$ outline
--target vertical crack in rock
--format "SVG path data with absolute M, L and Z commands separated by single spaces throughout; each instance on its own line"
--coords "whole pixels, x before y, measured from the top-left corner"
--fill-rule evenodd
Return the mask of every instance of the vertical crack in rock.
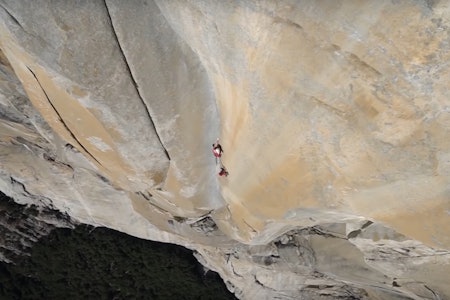
M 320 236 L 327 237 L 335 238 L 345 240 L 347 240 L 347 237 L 339 235 L 322 228 L 319 226 L 314 226 L 309 228 L 308 229 L 307 227 L 305 231 L 309 233 L 316 234 Z
M 190 40 L 179 31 L 168 16 L 163 4 L 158 1 L 159 0 L 154 0 L 155 5 L 157 6 L 161 15 L 175 34 L 181 41 L 183 41 L 192 52 L 197 57 L 200 64 L 205 71 L 208 77 L 208 81 L 211 86 L 210 88 L 214 90 L 213 80 L 209 71 L 206 65 L 204 58 L 199 54 L 198 49 L 195 48 Z M 220 110 L 218 103 L 217 94 L 213 99 L 214 107 L 216 112 L 219 112 Z M 219 128 L 222 123 L 221 118 L 221 114 L 217 113 L 215 118 L 218 122 Z M 216 23 L 214 23 L 215 29 L 218 35 L 220 35 L 220 31 L 218 28 Z M 202 12 L 194 7 L 190 7 L 198 12 L 198 13 L 202 14 Z
M 141 196 L 148 201 L 148 203 L 161 212 L 168 215 L 172 216 L 172 213 L 166 209 L 162 207 L 156 203 L 152 200 L 152 196 L 150 193 L 146 192 L 137 192 L 134 194 Z
M 345 120 L 346 118 L 345 112 L 331 105 L 325 101 L 313 96 L 309 96 L 312 101 L 326 109 Z
M 14 190 L 18 189 L 18 193 L 23 195 L 32 200 L 36 202 L 33 203 L 41 203 L 38 205 L 45 207 L 47 207 L 54 210 L 57 210 L 54 205 L 52 199 L 42 195 L 37 195 L 32 193 L 28 191 L 25 184 L 21 182 L 12 176 L 9 176 L 9 178 L 11 185 Z M 2 192 L 0 190 L 0 196 Z
M 260 281 L 259 280 L 256 275 L 253 275 L 254 278 L 254 282 L 258 285 L 262 287 L 264 289 L 266 289 L 271 291 L 278 292 L 278 291 L 271 287 L 265 285 Z M 280 294 L 283 295 L 282 291 Z
M 433 294 L 434 300 L 439 300 L 443 299 L 438 295 L 440 294 L 438 294 L 433 290 L 426 285 L 423 286 Z
M 26 188 L 25 184 L 24 184 L 21 182 L 15 179 L 14 177 L 10 176 L 10 181 L 12 186 L 19 186 L 22 190 L 23 193 L 30 196 L 33 196 Z
M 0 7 L 3 9 L 16 25 L 26 32 L 26 31 L 17 19 L 4 5 L 0 3 Z
M 42 85 L 41 84 L 34 72 L 28 67 L 27 68 L 31 73 L 32 74 L 39 85 L 39 86 L 43 92 L 47 100 L 57 115 L 60 121 L 65 128 L 69 133 L 71 136 L 86 153 L 101 166 L 103 165 L 96 159 L 94 155 L 93 155 L 87 150 L 76 136 L 70 129 L 67 124 L 66 124 L 58 111 L 51 101 Z
M 299 24 L 291 20 L 284 18 L 281 17 L 277 15 L 274 15 L 274 12 L 270 12 L 266 10 L 263 10 L 264 12 L 265 13 L 273 18 L 274 22 L 279 23 L 283 23 L 293 27 L 300 30 L 303 30 L 303 27 Z
M 131 69 L 124 51 L 122 47 L 116 32 L 112 19 L 108 6 L 107 2 L 108 1 L 104 0 L 104 2 L 109 21 L 110 22 L 113 34 L 118 46 L 130 77 L 136 90 L 139 98 L 146 110 L 149 119 L 161 145 L 163 148 L 166 156 L 168 160 L 170 160 L 170 156 L 159 134 L 154 121 L 151 115 L 149 107 L 144 100 L 140 92 L 139 86 L 135 79 Z
M 251 226 L 244 218 L 243 221 L 250 229 L 251 230 L 255 233 L 259 233 L 258 232 L 253 226 Z
M 19 21 L 10 11 L 4 4 L 0 3 L 0 6 L 6 13 L 11 19 L 15 25 L 19 27 L 22 31 L 31 36 L 38 39 L 42 42 L 46 44 L 47 42 L 39 36 L 38 36 L 35 34 L 26 29 Z
M 232 262 L 229 263 L 229 264 L 234 275 L 239 276 L 237 277 L 243 278 L 243 276 L 237 273 L 235 270 L 234 266 Z

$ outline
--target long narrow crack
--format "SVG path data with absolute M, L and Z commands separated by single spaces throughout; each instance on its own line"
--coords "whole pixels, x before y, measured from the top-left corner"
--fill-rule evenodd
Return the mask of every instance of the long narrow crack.
M 246 222 L 244 218 L 243 221 L 254 233 L 258 233 L 258 231 L 252 226 L 247 222 Z
M 25 184 L 15 179 L 14 177 L 10 176 L 10 181 L 12 185 L 20 186 L 24 194 L 28 196 L 33 197 L 34 195 L 29 192 L 26 187 Z
M 141 95 L 139 86 L 136 81 L 128 62 L 127 58 L 117 35 L 112 19 L 107 2 L 108 1 L 104 0 L 106 10 L 112 30 L 113 34 L 118 46 L 130 77 L 131 78 L 139 98 L 144 106 L 146 110 L 147 115 L 159 141 L 163 149 L 168 160 L 170 160 L 170 156 L 159 134 L 150 112 L 150 110 L 148 106 Z
M 426 285 L 423 286 L 432 293 L 434 297 L 434 300 L 441 300 L 441 297 L 433 290 Z
M 279 292 L 275 289 L 265 285 L 260 281 L 258 280 L 256 275 L 253 275 L 254 279 L 254 282 L 258 285 L 265 289 L 267 289 L 272 291 Z M 283 294 L 282 292 L 281 294 Z
M 155 203 L 156 202 L 151 200 L 153 199 L 145 194 L 146 193 L 140 192 L 136 192 L 136 194 L 141 196 L 148 201 L 150 205 L 151 205 L 158 210 L 163 213 L 168 214 L 171 216 L 172 216 L 172 213 L 169 211 L 163 208 L 157 204 Z
M 35 73 L 28 67 L 27 68 L 34 77 L 45 96 L 48 102 L 51 106 L 55 112 L 59 119 L 62 124 L 69 133 L 71 136 L 86 153 L 95 161 L 101 166 L 103 165 L 87 150 L 76 136 L 70 129 L 67 124 L 66 124 L 58 111 L 54 105 L 51 101 L 42 85 L 38 79 Z
M 16 25 L 20 27 L 20 28 L 26 32 L 26 31 L 21 24 L 17 19 L 4 5 L 0 4 L 0 7 L 4 8 L 3 9 L 8 15 Z
M 26 29 L 16 17 L 11 13 L 9 9 L 2 4 L 0 2 L 0 7 L 3 8 L 3 9 L 11 19 L 13 22 L 15 24 L 22 30 L 27 34 L 34 37 L 35 38 L 39 39 L 39 41 L 45 44 L 49 44 L 40 36 L 38 36 L 35 34 Z
M 235 271 L 233 263 L 231 261 L 230 265 L 233 273 L 234 274 L 237 276 L 242 278 L 243 276 L 239 274 Z

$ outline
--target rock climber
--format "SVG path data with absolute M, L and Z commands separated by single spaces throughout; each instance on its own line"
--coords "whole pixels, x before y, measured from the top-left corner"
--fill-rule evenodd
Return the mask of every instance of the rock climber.
M 221 166 L 221 168 L 218 174 L 220 176 L 226 176 L 226 178 L 229 174 L 225 167 L 223 166 Z
M 220 158 L 223 152 L 224 152 L 221 145 L 220 146 L 219 139 L 217 139 L 216 143 L 215 143 L 212 145 L 213 149 L 212 148 L 213 153 L 216 158 Z

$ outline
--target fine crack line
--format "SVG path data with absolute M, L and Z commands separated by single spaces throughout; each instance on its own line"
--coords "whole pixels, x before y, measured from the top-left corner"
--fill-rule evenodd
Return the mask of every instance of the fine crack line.
M 108 18 L 111 25 L 112 31 L 115 39 L 117 43 L 127 70 L 135 88 L 137 92 L 139 98 L 144 106 L 146 110 L 146 112 L 154 130 L 159 141 L 163 149 L 168 160 L 170 160 L 170 157 L 168 152 L 159 134 L 150 112 L 150 110 L 148 106 L 144 100 L 140 92 L 139 85 L 138 85 L 132 72 L 126 56 L 118 37 L 112 20 L 110 12 L 108 7 L 107 0 L 104 0 L 104 2 Z
M 259 232 L 244 219 L 242 219 L 245 224 L 255 233 L 257 233 Z
M 254 279 L 254 282 L 258 285 L 265 289 L 267 289 L 273 291 L 279 292 L 279 291 L 271 287 L 264 285 L 261 281 L 260 282 L 257 278 L 256 274 L 253 275 Z M 283 292 L 280 293 L 283 294 Z
M 6 13 L 7 13 L 14 23 L 18 26 L 23 30 L 26 32 L 26 31 L 14 15 L 2 4 L 0 4 L 0 8 L 1 6 Z
M 322 100 L 314 96 L 310 96 L 312 101 L 316 102 L 319 105 L 332 112 L 334 112 L 334 114 L 344 119 L 345 119 L 345 112 L 337 108 Z
M 343 236 L 338 235 L 333 233 L 333 232 L 323 230 L 317 226 L 314 226 L 310 228 L 312 234 L 313 233 L 322 236 L 326 237 L 330 237 L 340 239 L 346 240 L 348 239 L 345 235 Z
M 28 196 L 33 197 L 34 195 L 29 192 L 26 188 L 25 184 L 15 179 L 14 177 L 10 176 L 10 181 L 12 185 L 19 185 L 22 189 L 24 193 Z
M 209 217 L 210 218 L 215 222 L 210 215 L 213 211 L 214 210 L 211 210 L 206 213 L 198 217 L 192 218 L 185 218 L 187 219 L 186 222 L 187 224 L 191 225 L 201 221 Z
M 237 276 L 242 278 L 243 276 L 239 274 L 235 271 L 234 266 L 232 262 L 230 262 L 230 264 L 233 274 L 235 274 Z
M 141 196 L 147 200 L 151 206 L 152 206 L 158 210 L 163 213 L 168 214 L 172 217 L 173 216 L 171 212 L 163 208 L 156 203 L 150 198 L 142 192 L 135 192 L 136 194 Z
M 71 136 L 86 153 L 101 166 L 103 165 L 87 150 L 76 136 L 70 129 L 67 124 L 66 124 L 58 111 L 51 101 L 45 90 L 38 79 L 34 72 L 27 66 L 27 68 L 34 77 L 45 96 L 48 102 L 51 106 L 55 112 L 59 119 L 62 124 L 69 133 Z
M 441 300 L 441 297 L 433 290 L 426 285 L 423 286 L 430 291 L 433 295 L 434 296 L 434 300 Z
M 22 30 L 27 34 L 34 37 L 35 38 L 39 39 L 43 43 L 48 45 L 48 42 L 45 40 L 40 36 L 38 36 L 35 34 L 26 29 L 19 21 L 4 5 L 0 3 L 0 6 L 7 14 L 12 20 L 14 24 L 15 24 Z
M 273 14 L 274 13 L 269 13 L 273 19 L 275 23 L 284 23 L 290 26 L 292 26 L 297 29 L 302 30 L 303 30 L 303 27 L 299 24 L 291 20 L 284 18 L 281 17 Z

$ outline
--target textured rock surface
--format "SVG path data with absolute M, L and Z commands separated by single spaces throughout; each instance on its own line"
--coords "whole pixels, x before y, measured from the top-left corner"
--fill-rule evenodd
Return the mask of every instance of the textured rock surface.
M 448 276 L 450 269 L 450 104 L 448 92 L 450 47 L 450 8 L 445 1 L 243 1 L 235 2 L 213 1 L 2 1 L 0 7 L 0 189 L 20 203 L 55 207 L 80 222 L 110 227 L 139 237 L 184 245 L 196 250 L 199 261 L 219 272 L 238 297 L 246 299 L 349 298 L 366 299 L 442 299 L 450 296 Z M 223 161 L 231 173 L 228 178 L 216 178 L 216 168 L 209 146 L 219 135 L 225 150 Z
M 40 238 L 49 234 L 54 229 L 64 227 L 74 228 L 75 223 L 66 215 L 61 214 L 61 212 L 47 207 L 42 207 L 33 205 L 29 206 L 20 205 L 0 192 L 0 261 L 11 263 L 15 263 L 19 258 L 30 254 L 30 250 L 33 246 Z

